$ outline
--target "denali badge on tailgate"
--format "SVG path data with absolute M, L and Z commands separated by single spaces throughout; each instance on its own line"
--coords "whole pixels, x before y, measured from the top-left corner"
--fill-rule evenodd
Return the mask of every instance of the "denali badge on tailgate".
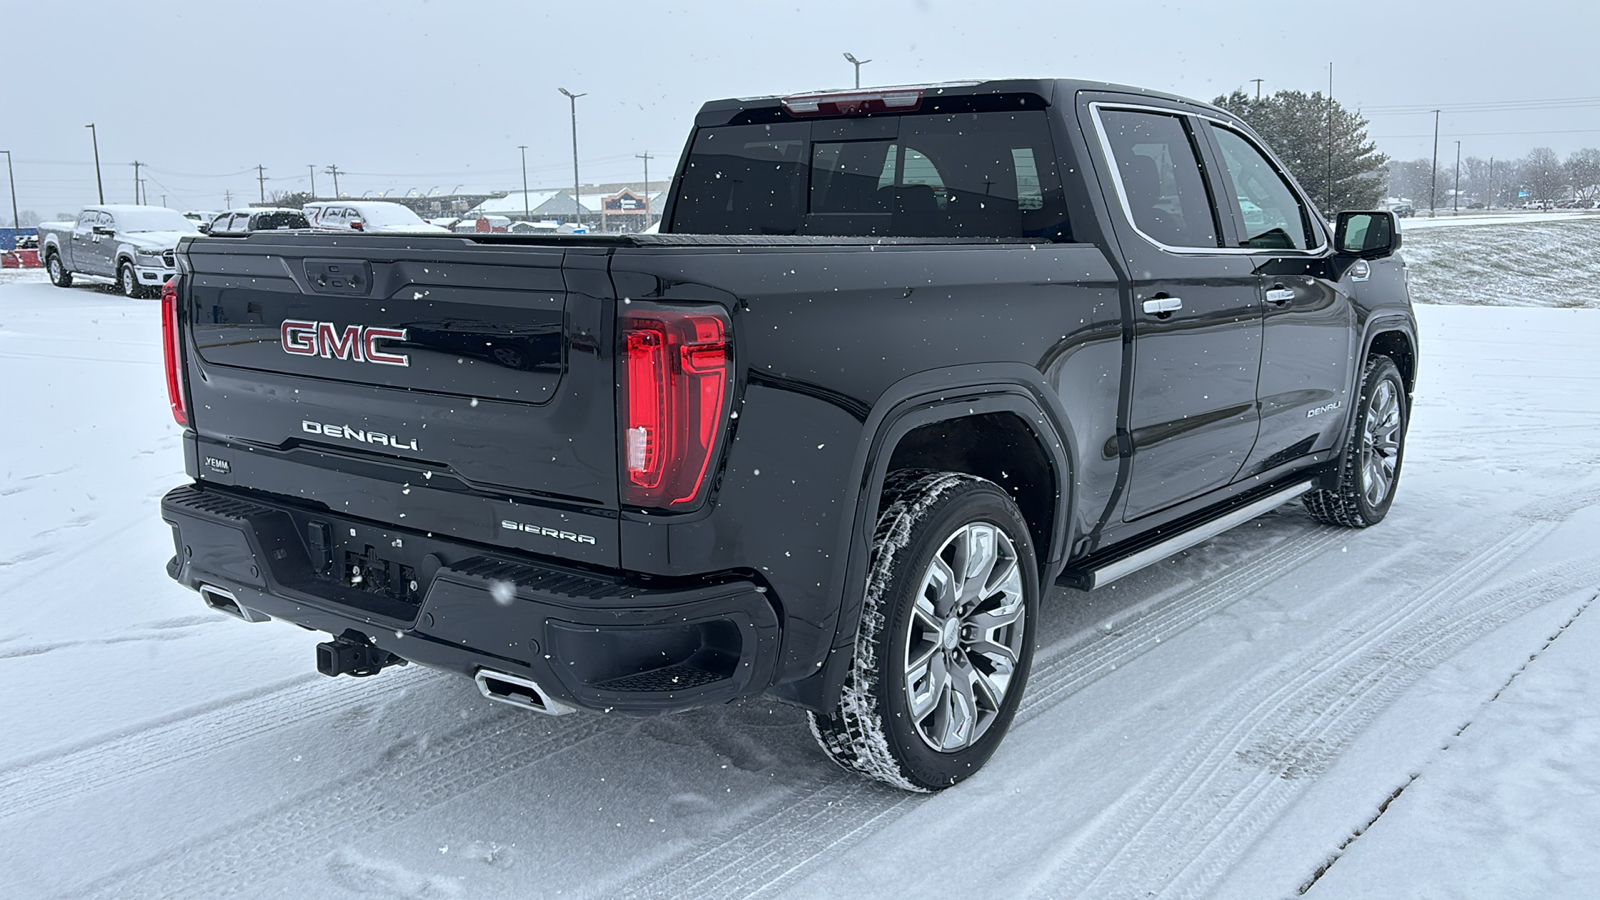
M 377 347 L 380 340 L 407 340 L 407 329 L 386 327 L 349 325 L 341 329 L 331 322 L 302 320 L 284 320 L 281 326 L 281 340 L 283 351 L 293 355 L 316 356 L 388 365 L 409 366 L 409 355 L 384 352 Z

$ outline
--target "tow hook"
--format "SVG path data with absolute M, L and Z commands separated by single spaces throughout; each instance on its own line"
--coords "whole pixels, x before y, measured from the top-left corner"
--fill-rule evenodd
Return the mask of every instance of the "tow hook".
M 319 672 L 330 677 L 346 674 L 358 677 L 372 676 L 391 665 L 405 665 L 407 661 L 398 656 L 373 645 L 365 635 L 353 630 L 348 630 L 332 641 L 320 643 L 316 646 L 316 664 Z

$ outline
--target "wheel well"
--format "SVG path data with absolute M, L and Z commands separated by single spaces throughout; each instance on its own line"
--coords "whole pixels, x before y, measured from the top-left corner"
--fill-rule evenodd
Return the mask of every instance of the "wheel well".
M 1368 356 L 1381 355 L 1389 357 L 1400 371 L 1408 395 L 1413 391 L 1415 368 L 1414 354 L 1409 339 L 1402 331 L 1385 331 L 1374 336 L 1368 350 Z
M 891 455 L 888 469 L 921 468 L 965 473 L 990 480 L 1009 492 L 1028 524 L 1041 568 L 1049 559 L 1058 491 L 1055 474 L 1038 436 L 1021 417 L 1008 413 L 989 413 L 947 420 L 917 427 L 903 436 Z

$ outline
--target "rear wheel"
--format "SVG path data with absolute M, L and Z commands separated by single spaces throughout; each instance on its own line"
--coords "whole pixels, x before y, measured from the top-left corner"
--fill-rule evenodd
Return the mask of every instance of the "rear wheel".
M 1305 495 L 1304 504 L 1313 516 L 1324 522 L 1349 527 L 1368 527 L 1382 521 L 1391 505 L 1398 485 L 1409 413 L 1403 380 L 1394 362 L 1385 355 L 1369 358 L 1364 372 L 1354 428 L 1338 461 L 1337 482 L 1334 488 L 1313 490 Z
M 70 287 L 73 282 L 72 274 L 64 268 L 58 253 L 52 252 L 47 255 L 46 266 L 51 283 L 59 287 Z
M 975 773 L 997 749 L 1016 711 L 1030 670 L 1040 587 L 1028 525 L 1008 494 L 992 482 L 960 473 L 908 472 L 892 475 L 879 521 L 854 658 L 834 715 L 810 714 L 813 733 L 826 754 L 842 767 L 912 791 L 941 791 Z

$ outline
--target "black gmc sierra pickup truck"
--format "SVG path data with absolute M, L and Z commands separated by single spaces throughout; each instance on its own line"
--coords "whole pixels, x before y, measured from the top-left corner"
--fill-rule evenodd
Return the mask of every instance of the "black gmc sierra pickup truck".
M 584 236 L 263 234 L 185 239 L 163 298 L 167 381 L 192 480 L 162 501 L 177 547 L 168 572 L 214 608 L 252 622 L 277 618 L 331 634 L 316 655 L 322 673 L 368 675 L 407 660 L 472 677 L 485 697 L 546 713 L 663 711 L 767 693 L 808 710 L 819 745 L 838 764 L 910 790 L 939 790 L 977 771 L 1003 738 L 1028 681 L 1040 600 L 1051 585 L 1090 590 L 1298 497 L 1322 521 L 1359 528 L 1380 522 L 1394 497 L 1417 362 L 1417 340 L 1396 222 L 1389 212 L 1341 213 L 1331 226 L 1247 125 L 1219 108 L 1140 89 L 1065 80 L 1007 80 L 718 101 L 703 106 L 677 169 L 659 235 Z

